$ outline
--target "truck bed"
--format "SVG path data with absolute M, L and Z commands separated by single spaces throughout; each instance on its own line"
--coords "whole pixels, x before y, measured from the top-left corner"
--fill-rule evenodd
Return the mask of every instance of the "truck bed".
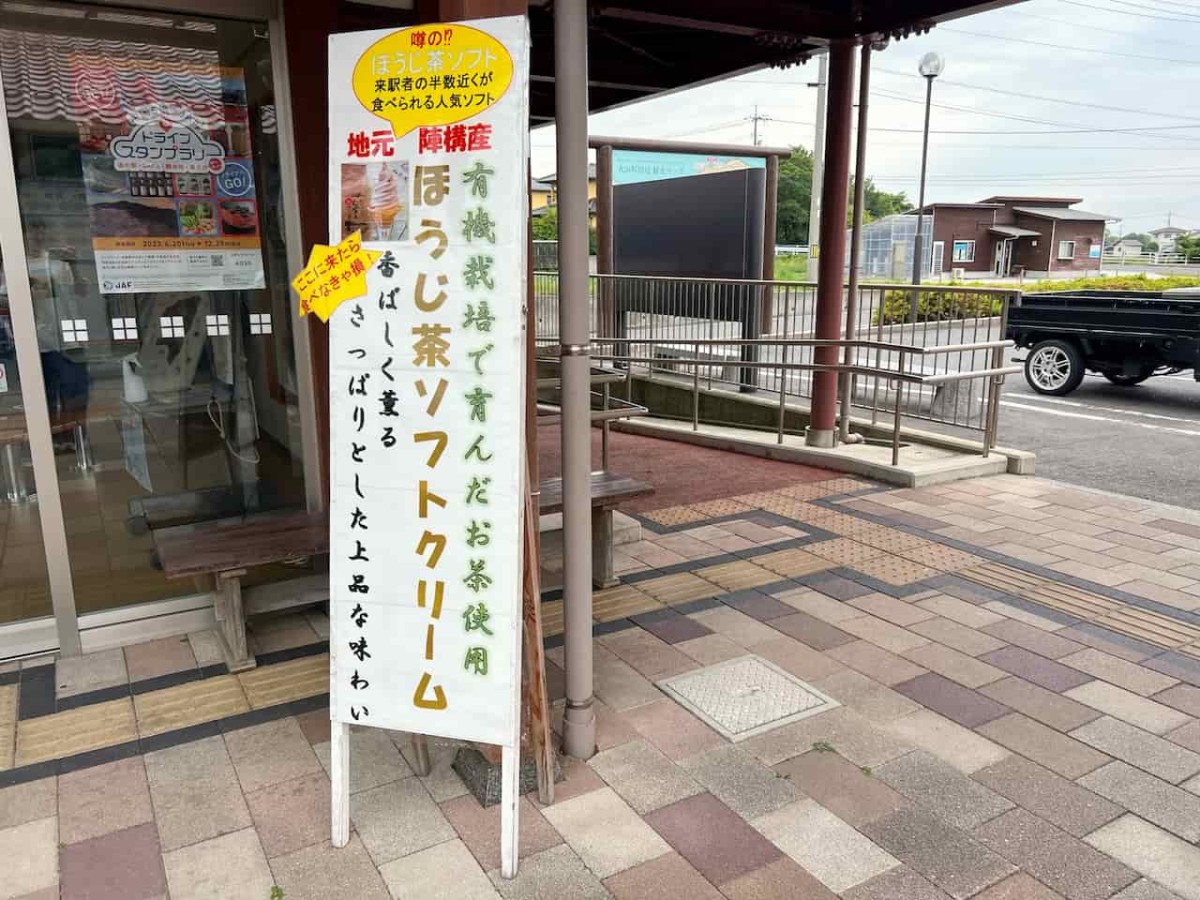
M 1080 291 L 1076 292 L 1024 294 L 1019 305 L 1011 307 L 1008 323 L 1009 336 L 1021 345 L 1044 333 L 1048 337 L 1071 334 L 1097 339 L 1147 340 L 1180 339 L 1200 340 L 1200 299 L 1166 296 L 1161 292 Z

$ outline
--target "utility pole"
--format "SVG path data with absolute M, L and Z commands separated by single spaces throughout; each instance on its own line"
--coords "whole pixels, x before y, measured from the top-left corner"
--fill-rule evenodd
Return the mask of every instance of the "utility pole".
M 763 122 L 771 121 L 771 117 L 764 114 L 760 115 L 758 111 L 758 107 L 756 104 L 754 108 L 754 113 L 750 118 L 753 124 L 753 128 L 752 141 L 754 146 L 758 146 L 761 144 L 759 136 L 759 130 L 758 126 L 760 121 Z
M 820 219 L 820 200 L 822 192 L 824 161 L 824 152 L 828 75 L 828 53 L 822 53 L 818 58 L 818 81 L 807 86 L 817 88 L 814 142 L 813 147 L 813 162 L 808 241 L 811 261 L 816 246 Z

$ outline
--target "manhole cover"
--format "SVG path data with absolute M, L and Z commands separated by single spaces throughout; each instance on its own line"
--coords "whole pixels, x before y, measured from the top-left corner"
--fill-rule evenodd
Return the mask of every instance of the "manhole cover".
M 657 683 L 662 689 L 728 739 L 736 742 L 838 706 L 838 702 L 767 661 L 755 656 L 745 656 L 669 678 Z

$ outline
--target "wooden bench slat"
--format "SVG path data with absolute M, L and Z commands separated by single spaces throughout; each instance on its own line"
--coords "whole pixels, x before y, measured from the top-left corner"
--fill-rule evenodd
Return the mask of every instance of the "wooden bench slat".
M 153 530 L 153 539 L 158 560 L 166 577 L 179 578 L 258 566 L 293 558 L 327 553 L 329 548 L 328 517 L 324 514 L 310 514 L 306 510 L 276 513 L 261 513 L 250 516 L 176 526 Z
M 653 493 L 653 489 L 649 484 L 630 477 L 607 472 L 593 472 L 591 476 L 591 495 L 593 507 L 611 507 L 624 500 Z M 562 509 L 563 490 L 562 477 L 543 480 L 540 485 L 539 510 L 542 514 L 558 512 Z

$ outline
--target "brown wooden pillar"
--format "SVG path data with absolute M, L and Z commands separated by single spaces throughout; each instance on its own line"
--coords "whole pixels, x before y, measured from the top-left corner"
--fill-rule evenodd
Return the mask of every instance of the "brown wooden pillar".
M 843 275 L 846 247 L 845 233 L 847 212 L 853 111 L 854 57 L 855 41 L 847 39 L 832 41 L 829 53 L 828 109 L 824 151 L 825 172 L 822 186 L 815 335 L 819 339 L 840 339 L 843 298 Z M 807 445 L 832 448 L 836 441 L 835 422 L 837 407 L 837 374 L 831 371 L 818 372 L 813 377 L 811 419 L 806 438 Z M 838 361 L 837 347 L 817 347 L 814 354 L 816 364 L 835 366 Z
M 338 0 L 282 0 L 286 34 L 286 54 L 290 85 L 297 182 L 301 187 L 298 198 L 300 217 L 299 227 L 306 260 L 312 245 L 328 242 L 328 148 L 327 144 L 328 122 L 327 86 L 328 80 L 328 35 L 337 30 Z M 299 327 L 309 328 L 322 490 L 327 508 L 329 498 L 329 351 L 327 326 L 315 316 L 305 316 Z

